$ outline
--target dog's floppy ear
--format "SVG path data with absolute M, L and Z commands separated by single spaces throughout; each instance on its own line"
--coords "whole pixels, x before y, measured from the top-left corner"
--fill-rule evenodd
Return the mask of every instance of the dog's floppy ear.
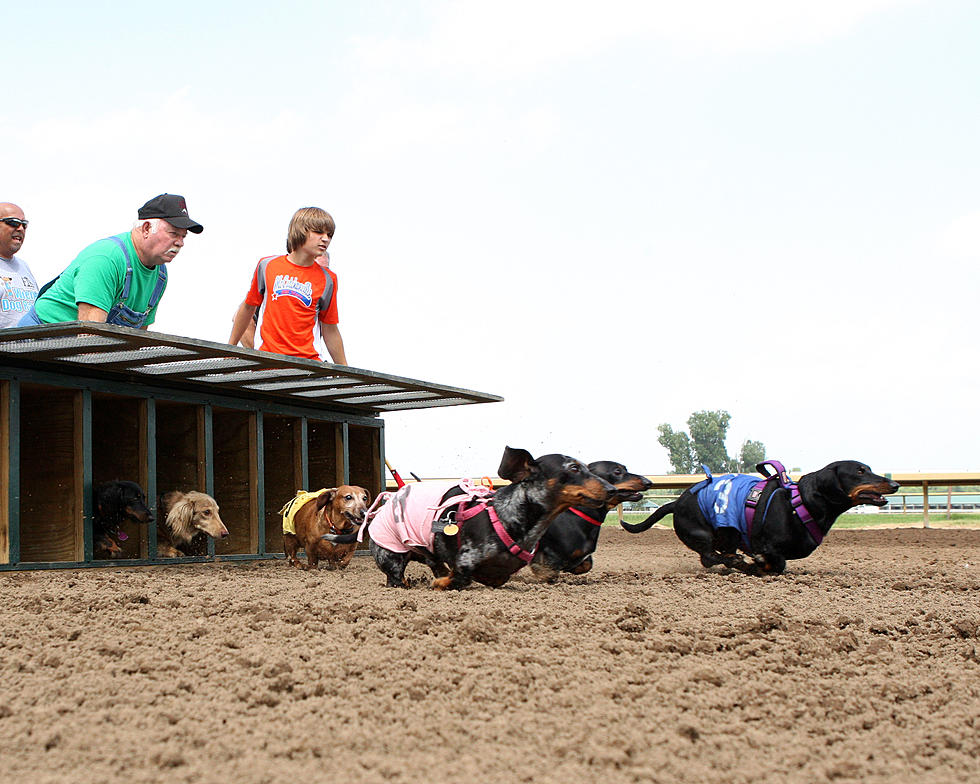
M 335 488 L 330 488 L 318 496 L 316 506 L 317 512 L 332 502 L 336 495 L 337 489 Z
M 189 541 L 193 534 L 192 522 L 194 513 L 194 503 L 185 494 L 171 507 L 167 515 L 166 521 L 172 532 L 180 537 Z
M 498 471 L 498 477 L 514 482 L 518 482 L 524 480 L 537 468 L 537 464 L 530 453 L 523 449 L 515 449 L 506 445 Z

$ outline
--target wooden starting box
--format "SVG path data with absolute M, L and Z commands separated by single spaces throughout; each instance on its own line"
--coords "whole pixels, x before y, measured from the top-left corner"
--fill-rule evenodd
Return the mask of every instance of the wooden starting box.
M 355 484 L 377 493 L 385 489 L 383 412 L 499 401 L 496 396 L 368 371 L 163 334 L 83 321 L 0 331 L 0 570 L 268 558 L 282 556 L 280 508 L 297 490 Z M 93 553 L 93 487 L 109 479 L 138 482 L 154 512 L 158 495 L 171 490 L 199 490 L 215 497 L 230 536 L 217 541 L 208 538 L 206 556 L 158 559 L 155 524 L 124 526 L 123 551 L 109 561 Z

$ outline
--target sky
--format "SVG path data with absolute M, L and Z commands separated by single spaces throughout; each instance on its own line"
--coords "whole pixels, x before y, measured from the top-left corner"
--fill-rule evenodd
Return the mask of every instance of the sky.
M 159 192 L 181 193 L 205 233 L 191 237 L 170 267 L 170 283 L 152 330 L 223 343 L 259 257 L 285 251 L 286 228 L 295 209 L 314 204 L 330 211 L 338 224 L 330 255 L 339 280 L 340 325 L 351 366 L 501 395 L 505 402 L 385 414 L 386 456 L 399 471 L 427 477 L 495 474 L 504 445 L 592 460 L 616 460 L 645 475 L 669 472 L 668 454 L 657 442 L 660 423 L 683 430 L 692 411 L 726 409 L 731 415 L 727 450 L 735 455 L 746 438 L 763 442 L 768 456 L 808 472 L 837 459 L 860 459 L 879 472 L 980 470 L 977 343 L 980 303 L 980 3 L 956 0 L 688 1 L 552 0 L 231 3 L 170 1 L 165 7 L 94 1 L 89 3 L 39 2 L 18 8 L 4 38 L 6 102 L 0 114 L 0 200 L 19 203 L 31 222 L 21 256 L 42 283 L 58 274 L 90 241 L 131 228 L 139 206 Z

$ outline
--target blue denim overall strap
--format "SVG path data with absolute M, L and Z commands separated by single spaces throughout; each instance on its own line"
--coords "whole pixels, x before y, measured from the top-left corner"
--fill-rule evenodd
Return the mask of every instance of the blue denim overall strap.
M 106 239 L 113 241 L 122 249 L 126 259 L 126 272 L 121 299 L 107 314 L 106 323 L 136 328 L 143 327 L 150 312 L 158 303 L 161 298 L 167 282 L 167 273 L 164 265 L 158 265 L 158 278 L 150 297 L 145 311 L 141 313 L 130 308 L 125 304 L 130 292 L 132 277 L 132 262 L 128 247 L 118 236 L 112 236 Z

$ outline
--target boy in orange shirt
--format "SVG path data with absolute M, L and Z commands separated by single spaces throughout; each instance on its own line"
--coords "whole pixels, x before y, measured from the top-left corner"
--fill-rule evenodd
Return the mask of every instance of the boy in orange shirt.
M 248 294 L 236 313 L 229 343 L 237 345 L 258 309 L 258 320 L 255 332 L 255 349 L 302 358 L 321 359 L 314 345 L 317 327 L 334 364 L 347 364 L 343 340 L 338 326 L 339 320 L 337 305 L 337 275 L 332 271 L 316 263 L 314 259 L 325 254 L 335 231 L 335 224 L 329 213 L 314 206 L 297 210 L 290 223 L 287 239 L 287 255 L 261 258 L 257 265 Z

